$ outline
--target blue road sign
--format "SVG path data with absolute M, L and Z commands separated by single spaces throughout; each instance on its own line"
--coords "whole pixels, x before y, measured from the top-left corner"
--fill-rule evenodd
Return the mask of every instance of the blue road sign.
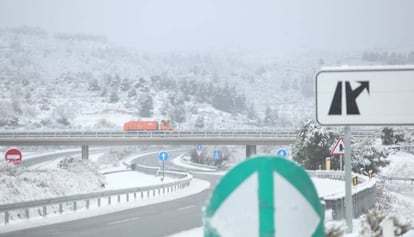
M 216 160 L 220 160 L 221 158 L 221 151 L 219 150 L 214 150 L 214 159 Z
M 197 145 L 197 150 L 200 151 L 202 150 L 202 145 Z
M 158 156 L 159 160 L 164 162 L 164 161 L 168 160 L 168 152 L 164 151 L 160 151 Z
M 283 158 L 287 158 L 287 152 L 285 148 L 279 148 L 277 151 L 276 155 L 279 157 Z

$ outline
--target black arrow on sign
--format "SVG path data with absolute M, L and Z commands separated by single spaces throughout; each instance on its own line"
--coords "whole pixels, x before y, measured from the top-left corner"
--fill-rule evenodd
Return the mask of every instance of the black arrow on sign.
M 342 111 L 342 82 L 338 82 L 335 91 L 334 96 L 331 103 L 330 109 L 328 114 L 331 115 L 341 115 Z
M 354 90 L 352 90 L 349 80 L 346 83 L 346 96 L 347 114 L 350 115 L 359 115 L 360 113 L 356 102 L 356 98 L 362 93 L 364 89 L 367 89 L 368 95 L 369 93 L 369 81 L 358 81 L 361 85 L 357 88 Z

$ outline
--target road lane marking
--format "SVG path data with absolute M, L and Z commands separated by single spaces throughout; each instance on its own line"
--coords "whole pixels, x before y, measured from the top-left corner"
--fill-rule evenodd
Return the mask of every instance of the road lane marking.
M 119 224 L 129 222 L 140 219 L 139 217 L 134 217 L 136 218 L 132 218 L 121 220 L 110 222 L 107 224 L 112 225 Z
M 195 205 L 191 205 L 189 206 L 183 207 L 176 209 L 179 210 L 183 210 L 188 209 L 194 207 L 195 207 Z

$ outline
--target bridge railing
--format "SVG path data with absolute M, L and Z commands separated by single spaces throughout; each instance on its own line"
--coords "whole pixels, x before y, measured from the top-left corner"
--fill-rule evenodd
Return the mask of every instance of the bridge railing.
M 107 130 L 47 130 L 17 131 L 8 131 L 6 130 L 0 131 L 0 137 L 6 138 L 29 137 L 208 137 L 212 136 L 231 137 L 285 137 L 294 138 L 298 135 L 296 130 L 270 130 L 260 129 L 258 130 L 191 130 L 187 131 L 183 130 L 171 131 L 131 131 Z M 375 130 L 356 130 L 351 132 L 356 138 L 366 137 L 377 137 L 381 134 Z
M 120 202 L 122 196 L 128 202 L 132 201 L 131 199 L 135 200 L 153 197 L 167 193 L 174 192 L 189 186 L 192 179 L 191 175 L 187 173 L 187 176 L 181 180 L 163 184 L 143 187 L 131 188 L 116 190 L 112 190 L 83 194 L 52 198 L 0 205 L 0 212 L 3 216 L 4 224 L 8 224 L 10 220 L 10 216 L 11 212 L 16 212 L 23 211 L 23 214 L 19 213 L 17 214 L 29 220 L 31 214 L 30 210 L 35 209 L 37 214 L 44 217 L 48 216 L 48 207 L 53 206 L 59 214 L 63 213 L 66 209 L 73 211 L 77 211 L 81 205 L 87 209 L 91 208 L 92 200 L 98 208 L 104 205 L 110 205 L 114 202 Z M 69 208 L 63 208 L 69 205 Z M 102 199 L 106 199 L 106 204 L 105 201 Z

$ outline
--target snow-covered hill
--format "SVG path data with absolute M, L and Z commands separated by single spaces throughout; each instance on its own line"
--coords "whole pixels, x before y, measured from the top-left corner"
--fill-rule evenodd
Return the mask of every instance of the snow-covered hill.
M 121 129 L 123 122 L 138 119 L 171 119 L 180 129 L 192 129 L 196 128 L 213 129 L 227 128 L 236 129 L 263 127 L 296 127 L 302 120 L 312 118 L 314 113 L 313 84 L 313 74 L 324 64 L 360 63 L 361 53 L 334 54 L 329 52 L 286 56 L 275 53 L 240 52 L 202 52 L 146 53 L 134 49 L 120 47 L 110 43 L 103 37 L 91 35 L 83 35 L 51 34 L 39 28 L 20 27 L 22 28 L 0 29 L 0 114 L 0 129 L 15 129 L 73 128 L 82 129 L 111 128 Z

